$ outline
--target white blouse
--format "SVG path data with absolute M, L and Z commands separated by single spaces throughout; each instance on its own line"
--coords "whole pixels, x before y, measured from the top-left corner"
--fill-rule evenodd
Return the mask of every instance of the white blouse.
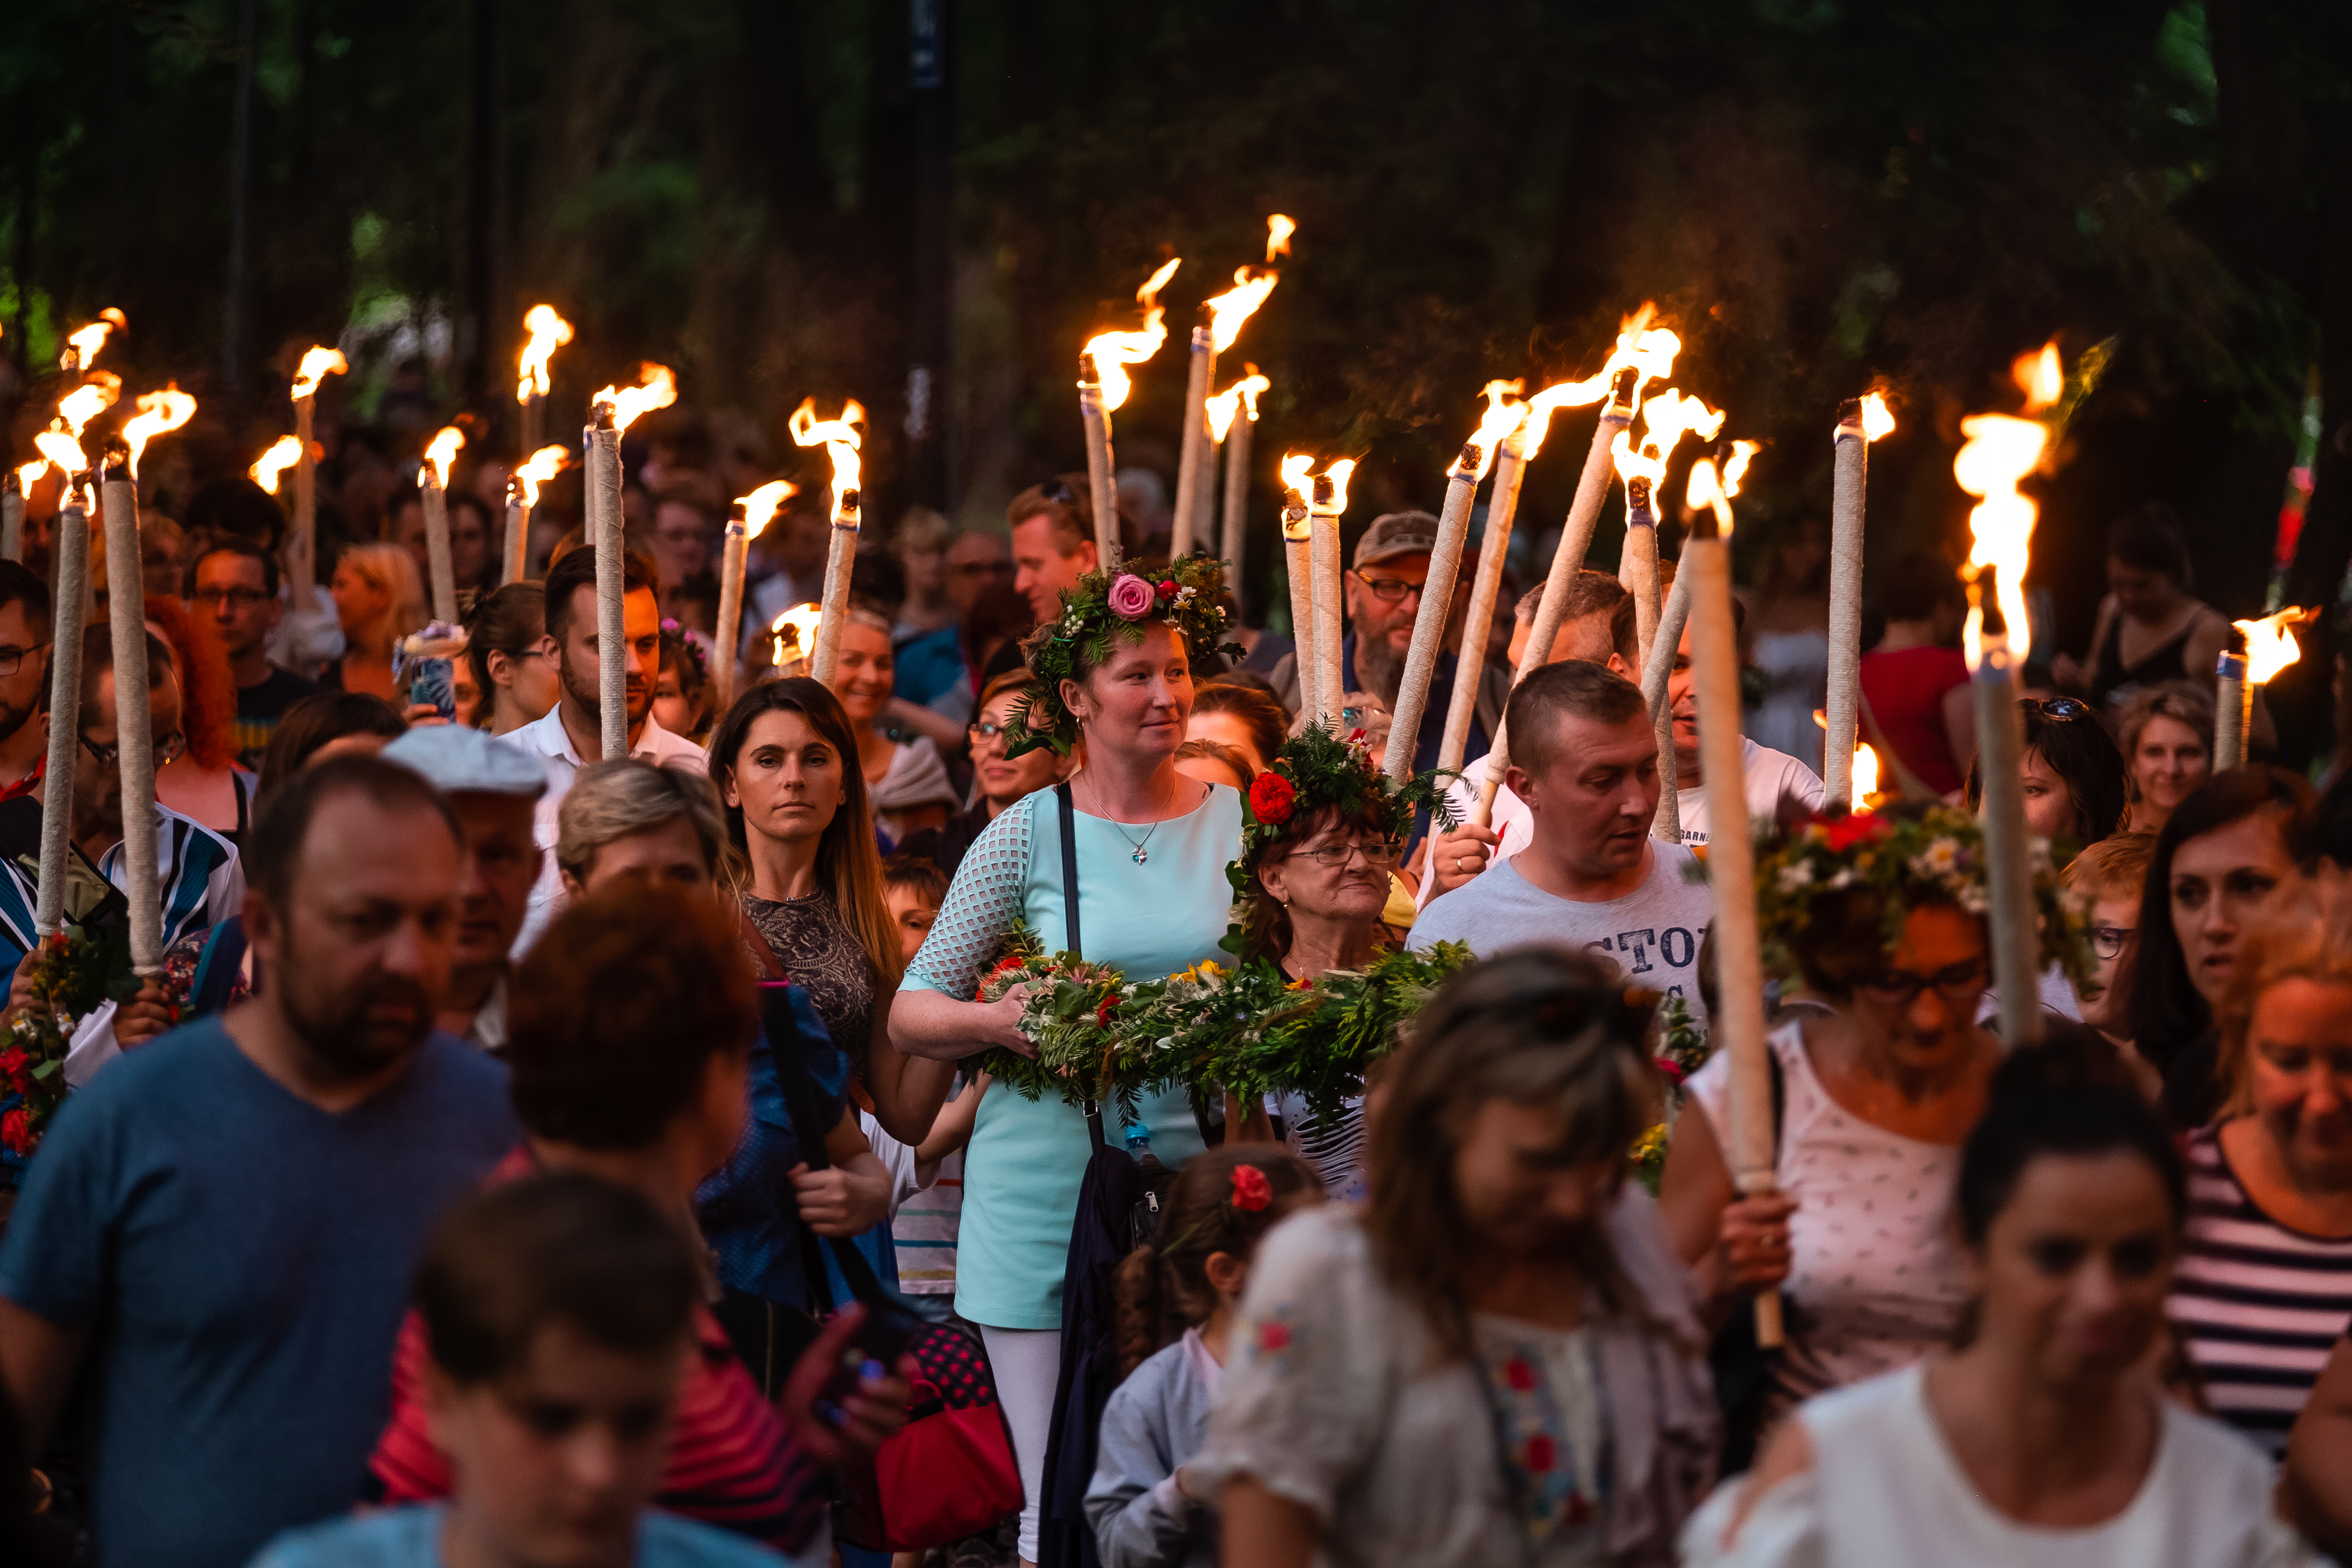
M 1685 1568 L 1849 1568 L 1900 1563 L 1908 1568 L 1954 1568 L 1997 1563 L 2008 1568 L 2301 1568 L 2322 1562 L 2273 1511 L 2272 1466 L 2249 1442 L 2218 1423 L 2159 1400 L 2163 1426 L 2154 1461 L 2130 1503 L 2112 1520 L 2086 1528 L 2059 1529 L 2021 1524 L 1990 1507 L 1955 1458 L 1924 1396 L 1924 1366 L 1918 1364 L 1809 1401 L 1798 1413 L 1815 1452 L 1812 1468 L 1784 1480 L 1759 1500 L 1727 1550 L 1722 1533 L 1737 1511 L 1740 1480 L 1727 1481 L 1689 1522 L 1682 1541 Z
M 1585 1327 L 1564 1332 L 1482 1313 L 1472 1321 L 1476 1363 L 1442 1359 L 1415 1305 L 1395 1292 L 1380 1271 L 1357 1211 L 1334 1204 L 1302 1212 L 1274 1230 L 1257 1249 L 1205 1445 L 1190 1472 L 1210 1489 L 1239 1474 L 1313 1511 L 1322 1525 L 1324 1558 L 1334 1564 L 1433 1568 L 1670 1562 L 1674 1534 L 1711 1476 L 1718 1424 L 1682 1278 L 1646 1193 L 1630 1186 L 1606 1221 L 1612 1249 L 1658 1321 L 1641 1325 L 1594 1313 Z
M 1965 1263 L 1948 1221 L 1960 1156 L 1959 1147 L 1919 1142 L 1870 1124 L 1838 1106 L 1813 1071 L 1799 1022 L 1792 1021 L 1768 1037 L 1785 1089 L 1776 1173 L 1780 1192 L 1800 1201 L 1790 1221 L 1790 1271 L 1782 1289 L 1787 1310 L 1787 1348 L 1774 1363 L 1771 1416 L 1809 1396 L 1906 1365 L 1948 1342 L 1967 1297 Z M 1720 1051 L 1691 1077 L 1685 1090 L 1705 1110 L 1720 1146 L 1729 1149 L 1729 1060 Z

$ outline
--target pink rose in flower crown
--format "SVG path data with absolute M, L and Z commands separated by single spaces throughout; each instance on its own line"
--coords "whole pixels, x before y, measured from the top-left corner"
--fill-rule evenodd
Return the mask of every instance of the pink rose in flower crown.
M 1108 606 L 1115 615 L 1129 622 L 1139 622 L 1153 610 L 1158 601 L 1151 584 L 1131 574 L 1121 574 L 1112 584 L 1108 594 Z

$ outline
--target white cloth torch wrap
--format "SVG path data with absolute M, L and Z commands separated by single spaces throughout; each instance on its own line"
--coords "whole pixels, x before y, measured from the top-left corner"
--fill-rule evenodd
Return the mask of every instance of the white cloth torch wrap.
M 1112 457 L 1110 421 L 1091 356 L 1082 355 L 1079 402 L 1086 437 L 1090 501 L 1094 511 L 1098 569 L 1108 572 L 1118 566 L 1119 559 L 1115 474 Z
M 1344 700 L 1341 544 L 1339 510 L 1332 501 L 1332 482 L 1328 475 L 1317 475 L 1314 481 L 1314 500 L 1309 508 L 1318 683 L 1317 714 L 1320 723 L 1339 733 Z M 1402 737 L 1408 757 L 1412 749 L 1412 739 L 1392 724 L 1391 738 Z
M 1688 575 L 1679 570 L 1662 606 L 1655 637 L 1649 648 L 1642 674 L 1642 689 L 1658 748 L 1657 764 L 1661 789 L 1659 805 L 1654 820 L 1653 837 L 1664 842 L 1681 843 L 1678 763 L 1675 751 L 1670 689 L 1674 664 L 1683 635 L 1690 604 Z
M 625 576 L 620 431 L 611 426 L 611 409 L 600 405 L 584 435 L 587 523 L 595 563 L 601 757 L 610 760 L 627 755 L 626 647 L 624 610 Z
M 1988 634 L 1971 680 L 1981 783 L 1980 817 L 1985 842 L 1992 964 L 2002 1043 L 2010 1050 L 2042 1038 L 2044 1016 L 2039 995 L 2038 927 L 2032 884 L 2032 839 L 2025 817 L 2022 790 L 2022 729 L 2009 648 L 2004 638 Z M 1991 603 L 1991 588 L 1987 583 L 1983 598 Z
M 55 547 L 58 578 L 53 620 L 47 763 L 44 783 L 36 929 L 40 937 L 52 936 L 64 928 L 63 901 L 71 839 L 70 823 L 73 781 L 79 759 L 79 707 L 81 651 L 89 598 L 88 576 L 89 544 L 86 510 L 69 499 L 58 513 Z
M 859 498 L 856 491 L 847 491 L 842 497 L 839 516 L 833 521 L 821 606 L 821 616 L 809 665 L 809 674 L 822 684 L 831 685 L 837 664 L 843 630 L 848 611 L 849 588 L 860 524 Z
M 1448 475 L 1448 487 L 1393 710 L 1390 743 L 1385 753 L 1385 771 L 1391 783 L 1401 783 L 1412 776 L 1419 732 L 1444 637 L 1484 458 L 1476 442 L 1464 446 Z
M 1239 608 L 1245 542 L 1245 526 L 1250 462 L 1255 422 L 1244 410 L 1234 419 L 1223 443 L 1224 487 L 1221 552 L 1225 563 L 1225 580 Z
M 420 474 L 420 494 L 425 527 L 429 576 L 434 619 L 453 625 L 457 619 L 455 583 L 446 493 L 430 462 Z
M 2217 772 L 2243 765 L 2251 687 L 2247 678 L 2247 660 L 2243 656 L 2224 652 L 2218 660 L 2212 767 Z
M 1830 574 L 1829 638 L 1824 752 L 1824 804 L 1829 808 L 1853 805 L 1852 764 L 1857 728 L 1868 441 L 1858 398 L 1844 405 L 1833 437 L 1834 457 Z
M 1439 769 L 1451 772 L 1461 768 L 1475 711 L 1513 520 L 1525 470 L 1525 445 L 1522 431 L 1515 430 L 1499 444 L 1486 520 L 1438 758 Z
M 135 487 L 126 468 L 109 467 L 101 492 L 107 560 L 121 788 L 121 806 L 132 969 L 141 977 L 160 973 L 163 953 L 154 804 L 154 768 L 142 569 Z
M 1204 533 L 1209 511 L 1208 499 L 1213 481 L 1213 447 L 1207 426 L 1205 405 L 1214 371 L 1215 353 L 1212 328 L 1199 324 L 1192 331 L 1170 554 L 1172 559 L 1191 552 L 1197 533 Z
M 715 667 L 711 673 L 716 690 L 712 711 L 723 716 L 732 703 L 740 646 L 743 592 L 748 558 L 749 532 L 743 506 L 739 502 L 733 508 L 724 531 L 718 612 Z

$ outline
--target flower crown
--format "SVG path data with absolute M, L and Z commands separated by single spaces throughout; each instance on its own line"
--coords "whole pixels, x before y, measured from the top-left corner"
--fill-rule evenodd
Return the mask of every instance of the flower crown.
M 1033 679 L 1003 728 L 1004 752 L 1013 758 L 1043 745 L 1066 757 L 1079 737 L 1077 721 L 1060 696 L 1060 683 L 1108 662 L 1116 641 L 1139 645 L 1145 623 L 1164 622 L 1181 634 L 1195 658 L 1214 651 L 1241 655 L 1242 648 L 1216 641 L 1228 623 L 1223 605 L 1223 563 L 1216 557 L 1197 552 L 1172 562 L 1152 580 L 1126 570 L 1088 573 L 1061 595 L 1061 619 L 1033 633 L 1024 649 Z
M 1341 820 L 1368 822 L 1390 839 L 1404 836 L 1417 809 L 1426 805 L 1447 828 L 1456 825 L 1435 771 L 1392 786 L 1374 762 L 1358 730 L 1343 742 L 1331 731 L 1312 723 L 1280 748 L 1265 771 L 1257 774 L 1245 796 L 1241 856 L 1227 866 L 1228 879 L 1238 896 L 1249 897 L 1256 869 L 1270 847 L 1316 819 L 1327 808 L 1336 806 Z M 1392 737 L 1391 743 L 1409 743 L 1409 737 Z
M 1816 901 L 1859 887 L 1877 894 L 1883 908 L 1882 941 L 1890 948 L 1898 942 L 1909 910 L 1924 904 L 1949 904 L 1979 917 L 1988 912 L 1987 856 L 1978 818 L 1956 807 L 1934 804 L 1922 809 L 1804 817 L 1759 836 L 1756 845 L 1755 884 L 1761 955 L 1767 972 L 1786 978 L 1798 974 L 1793 940 L 1816 919 Z M 2081 916 L 2057 884 L 2045 841 L 2035 838 L 2029 849 L 2040 965 L 2058 964 L 2075 980 L 2086 979 L 2090 966 Z

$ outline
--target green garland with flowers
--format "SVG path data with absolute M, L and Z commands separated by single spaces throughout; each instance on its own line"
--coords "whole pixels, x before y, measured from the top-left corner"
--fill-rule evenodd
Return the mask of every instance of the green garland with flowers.
M 1198 552 L 1177 559 L 1152 578 L 1118 569 L 1087 574 L 1061 595 L 1061 619 L 1033 633 L 1024 650 L 1033 680 L 1007 720 L 1003 738 L 1006 757 L 1016 757 L 1042 745 L 1066 758 L 1078 739 L 1077 721 L 1060 696 L 1060 683 L 1109 662 L 1116 644 L 1139 645 L 1147 624 L 1162 621 L 1181 633 L 1192 658 L 1221 651 L 1238 657 L 1244 649 L 1219 640 L 1229 624 L 1223 604 L 1223 563 L 1214 556 Z
M 999 1000 L 1016 985 L 1026 985 L 1019 1029 L 1036 1049 L 1034 1058 L 998 1046 L 978 1055 L 972 1066 L 1028 1100 L 1037 1100 L 1049 1092 L 1073 1105 L 1109 1103 L 1122 1119 L 1133 1120 L 1143 1095 L 1155 1091 L 1173 1076 L 1114 1022 L 1136 991 L 1115 967 L 1061 952 L 1049 954 L 1034 931 L 1017 920 L 1006 935 L 996 962 L 979 984 L 978 1001 Z
M 0 1039 L 0 1090 L 17 1102 L 0 1112 L 0 1147 L 19 1157 L 31 1157 L 68 1091 L 63 1069 L 73 1033 L 79 1021 L 111 995 L 122 1001 L 136 990 L 136 978 L 124 982 L 129 969 L 128 931 L 118 929 L 100 937 L 78 927 L 69 927 L 42 942 L 37 958 L 25 975 L 28 999 Z
M 1755 878 L 1759 943 L 1766 972 L 1786 978 L 1798 975 L 1792 940 L 1813 922 L 1818 900 L 1857 887 L 1876 892 L 1883 906 L 1883 938 L 1889 949 L 1899 941 L 1907 912 L 1920 904 L 1944 904 L 1980 916 L 1989 909 L 1983 836 L 1976 816 L 1952 806 L 1933 804 L 1923 809 L 1818 816 L 1758 837 Z M 2058 966 L 2078 984 L 2089 979 L 2091 963 L 2083 914 L 2056 881 L 2045 841 L 2032 839 L 2030 857 L 2040 967 Z

